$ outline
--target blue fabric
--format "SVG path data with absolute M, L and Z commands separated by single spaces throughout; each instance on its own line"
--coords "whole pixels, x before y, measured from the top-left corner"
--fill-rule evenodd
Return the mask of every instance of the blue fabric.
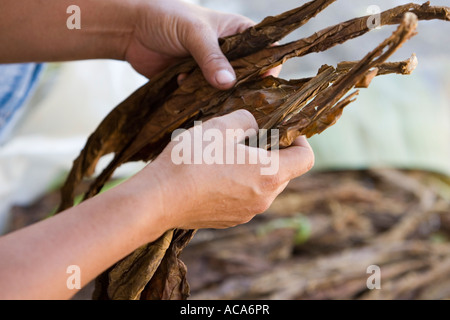
M 16 111 L 20 109 L 24 104 L 26 100 L 32 93 L 38 81 L 40 75 L 43 69 L 43 64 L 29 63 L 22 64 L 0 64 L 0 133 L 12 118 Z

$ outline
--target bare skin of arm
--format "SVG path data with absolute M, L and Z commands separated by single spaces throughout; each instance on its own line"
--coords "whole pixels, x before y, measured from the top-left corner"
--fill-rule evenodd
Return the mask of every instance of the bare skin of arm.
M 175 142 L 170 143 L 158 158 L 128 180 L 116 187 L 59 214 L 30 226 L 0 237 L 0 299 L 68 299 L 77 292 L 67 287 L 67 266 L 74 265 L 80 266 L 82 287 L 110 266 L 144 244 L 155 240 L 166 231 L 173 228 L 226 228 L 247 222 L 257 214 L 265 211 L 292 178 L 302 175 L 312 167 L 314 159 L 313 153 L 305 138 L 300 137 L 291 148 L 279 150 L 279 171 L 273 175 L 260 175 L 262 164 L 192 165 L 175 165 L 171 159 L 171 152 Z M 68 1 L 56 0 L 4 0 L 0 14 L 0 63 L 36 61 L 58 61 L 102 58 L 126 60 L 140 72 L 149 77 L 183 56 L 192 54 L 201 67 L 208 81 L 219 89 L 233 85 L 233 80 L 222 83 L 224 73 L 217 75 L 223 69 L 234 74 L 227 60 L 221 53 L 217 43 L 217 37 L 234 33 L 249 26 L 252 22 L 240 16 L 223 14 L 174 0 L 134 1 L 115 0 L 77 1 L 82 13 L 82 30 L 67 30 L 66 25 Z M 256 121 L 248 111 L 241 110 L 203 123 L 204 128 L 219 128 L 225 136 L 226 128 L 257 129 Z M 267 151 L 239 145 L 247 154 Z
M 115 59 L 128 61 L 138 72 L 150 78 L 180 58 L 192 55 L 196 60 L 210 83 L 220 89 L 227 89 L 233 85 L 235 75 L 231 66 L 220 50 L 217 39 L 243 30 L 254 24 L 251 20 L 239 15 L 221 13 L 177 0 L 82 0 L 75 2 L 80 9 L 80 29 L 68 29 L 66 23 L 70 15 L 66 10 L 74 2 L 69 0 L 4 0 L 1 5 L 0 16 L 0 63 L 32 61 L 36 62 L 77 60 L 86 59 Z M 229 80 L 226 72 L 230 74 Z
M 313 166 L 313 154 L 305 138 L 298 138 L 294 146 L 279 151 L 280 170 L 274 175 L 260 175 L 261 164 L 197 165 L 174 165 L 170 159 L 172 144 L 168 146 L 158 158 L 133 177 L 120 185 L 56 216 L 4 236 L 0 238 L 0 298 L 15 299 L 69 299 L 75 292 L 67 288 L 67 266 L 74 265 L 80 266 L 82 285 L 86 284 L 107 268 L 143 244 L 155 240 L 167 230 L 174 228 L 225 228 L 248 222 L 257 214 L 266 210 L 291 179 L 308 171 Z M 256 122 L 251 114 L 242 109 L 233 113 L 204 123 L 204 128 L 256 128 Z M 263 151 L 241 145 L 247 153 Z

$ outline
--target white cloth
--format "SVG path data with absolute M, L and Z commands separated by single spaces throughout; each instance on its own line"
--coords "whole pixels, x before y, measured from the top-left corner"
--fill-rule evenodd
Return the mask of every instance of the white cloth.
M 90 133 L 92 133 L 109 111 L 148 80 L 138 74 L 125 62 L 97 60 L 64 63 L 50 66 L 45 71 L 41 83 L 33 97 L 23 109 L 24 115 L 8 139 L 0 148 L 0 231 L 4 229 L 8 220 L 10 207 L 15 204 L 27 204 L 48 191 L 70 168 L 73 161 L 83 147 Z M 128 175 L 142 167 L 139 163 L 120 167 L 115 176 Z

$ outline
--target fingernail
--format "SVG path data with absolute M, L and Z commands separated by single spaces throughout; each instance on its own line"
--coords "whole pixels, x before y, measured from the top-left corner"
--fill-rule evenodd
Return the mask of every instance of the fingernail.
M 187 78 L 187 74 L 183 73 L 181 74 L 179 74 L 177 78 L 178 85 L 180 86 L 184 81 Z
M 215 76 L 216 82 L 222 85 L 228 84 L 233 82 L 237 79 L 236 78 L 230 71 L 224 69 L 216 72 Z

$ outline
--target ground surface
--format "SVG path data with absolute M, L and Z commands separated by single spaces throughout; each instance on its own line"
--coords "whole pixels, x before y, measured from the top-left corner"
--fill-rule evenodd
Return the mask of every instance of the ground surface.
M 425 172 L 386 169 L 365 171 L 314 172 L 292 181 L 267 212 L 258 216 L 247 224 L 226 230 L 200 230 L 183 253 L 181 258 L 187 266 L 192 299 L 442 299 L 450 297 L 450 246 L 448 242 L 450 234 L 450 179 L 431 173 Z M 59 200 L 58 193 L 50 193 L 31 207 L 14 207 L 11 231 L 43 218 L 52 210 Z M 79 299 L 90 299 L 91 285 L 75 297 Z M 380 285 L 381 289 L 368 289 Z

